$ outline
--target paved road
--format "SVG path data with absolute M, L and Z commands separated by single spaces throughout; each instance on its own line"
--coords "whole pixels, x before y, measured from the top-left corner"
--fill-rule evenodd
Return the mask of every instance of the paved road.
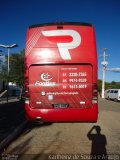
M 20 159 L 32 159 L 36 160 L 38 159 L 42 160 L 49 159 L 72 159 L 70 158 L 72 157 L 64 157 L 62 156 L 67 156 L 66 154 L 68 154 L 68 156 L 74 156 L 73 158 L 80 159 L 90 159 L 89 155 L 99 153 L 99 156 L 101 156 L 103 152 L 103 155 L 110 155 L 102 158 L 98 157 L 98 159 L 107 159 L 106 157 L 110 157 L 108 159 L 120 159 L 119 155 L 120 151 L 120 103 L 99 99 L 99 117 L 98 122 L 94 124 L 92 123 L 54 123 L 42 125 L 28 124 L 22 134 L 12 143 L 9 146 L 5 151 L 4 153 L 5 153 L 18 156 L 19 154 Z

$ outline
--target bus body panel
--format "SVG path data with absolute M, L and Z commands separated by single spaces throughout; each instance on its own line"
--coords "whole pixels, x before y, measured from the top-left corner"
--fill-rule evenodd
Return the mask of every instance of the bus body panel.
M 46 108 L 47 109 L 52 108 L 50 109 L 63 107 L 76 108 L 86 107 L 91 108 L 92 106 L 91 100 L 92 98 L 92 66 L 90 65 L 45 65 L 47 66 L 42 65 L 40 66 L 31 66 L 29 69 L 29 84 L 30 102 L 30 106 L 33 108 L 37 108 L 42 109 Z
M 49 25 L 34 27 L 30 27 L 27 32 L 26 46 L 25 61 L 25 77 L 26 99 L 25 107 L 26 109 L 26 116 L 29 120 L 37 119 L 35 118 L 39 117 L 45 121 L 69 121 L 92 122 L 96 122 L 97 120 L 98 109 L 97 102 L 97 55 L 96 50 L 95 35 L 93 26 L 74 25 L 64 24 L 54 25 Z
M 57 25 L 55 26 L 50 26 L 34 28 L 29 29 L 27 34 L 26 51 L 26 58 L 27 56 L 26 62 L 29 67 L 32 64 L 38 64 L 43 63 L 41 64 L 52 63 L 84 63 L 88 63 L 97 65 L 97 61 L 95 59 L 97 58 L 96 49 L 95 36 L 94 29 L 93 27 L 85 26 L 76 26 L 72 25 L 72 26 L 67 25 L 63 25 L 63 29 L 57 29 Z M 69 53 L 70 58 L 66 57 Z M 50 31 L 55 32 L 53 35 Z M 62 58 L 62 51 L 64 55 Z
M 31 121 L 31 120 L 35 120 L 36 117 L 36 121 L 38 117 L 41 118 L 42 121 L 47 122 L 93 122 L 93 123 L 97 121 L 98 115 L 98 109 L 97 104 L 94 104 L 90 110 L 90 108 L 88 109 L 84 108 L 78 109 L 75 108 L 70 110 L 71 109 L 35 109 L 29 108 L 31 107 L 27 104 L 25 104 L 26 118 Z

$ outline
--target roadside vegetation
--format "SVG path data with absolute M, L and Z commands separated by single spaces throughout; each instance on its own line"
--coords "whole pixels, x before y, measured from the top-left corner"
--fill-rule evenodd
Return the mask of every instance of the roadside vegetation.
M 16 53 L 10 54 L 9 62 L 9 66 L 10 70 L 9 71 L 9 75 L 8 72 L 7 57 L 6 55 L 5 60 L 4 62 L 0 61 L 0 81 L 3 81 L 6 85 L 8 81 L 11 82 L 15 83 L 20 86 L 23 87 L 24 79 L 24 58 L 25 50 L 23 50 L 19 53 Z
M 120 89 L 120 82 L 117 82 L 113 81 L 111 82 L 105 82 L 105 90 L 110 89 Z M 98 82 L 98 90 L 100 94 L 102 90 L 102 80 L 99 79 Z

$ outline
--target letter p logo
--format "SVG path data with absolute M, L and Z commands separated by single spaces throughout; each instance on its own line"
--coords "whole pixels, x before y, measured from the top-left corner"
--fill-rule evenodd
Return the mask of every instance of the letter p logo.
M 52 30 L 48 31 L 42 31 L 42 34 L 47 37 L 56 36 L 71 36 L 73 40 L 71 42 L 67 43 L 57 43 L 58 48 L 61 56 L 63 58 L 61 59 L 67 60 L 71 60 L 71 56 L 69 52 L 69 49 L 73 49 L 79 46 L 81 42 L 81 37 L 79 33 L 77 31 L 73 30 Z

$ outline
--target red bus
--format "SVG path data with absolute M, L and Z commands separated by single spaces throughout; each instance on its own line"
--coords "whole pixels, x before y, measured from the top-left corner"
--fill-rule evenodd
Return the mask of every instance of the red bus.
M 51 23 L 29 26 L 26 37 L 25 69 L 25 110 L 26 116 L 28 120 L 35 120 L 47 122 L 96 122 L 98 116 L 97 77 L 97 57 L 95 36 L 94 29 L 93 25 L 86 23 L 72 22 L 67 23 Z

